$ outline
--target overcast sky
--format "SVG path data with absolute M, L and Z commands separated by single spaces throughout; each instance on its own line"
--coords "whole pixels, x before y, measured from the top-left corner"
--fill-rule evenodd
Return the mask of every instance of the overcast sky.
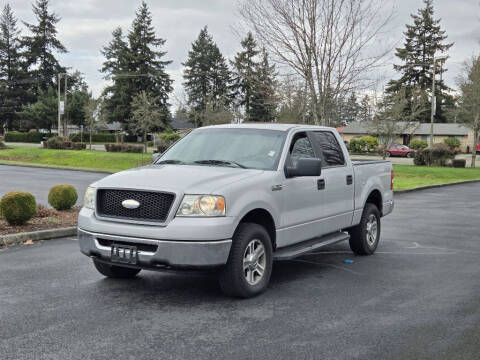
M 104 59 L 99 50 L 110 41 L 112 29 L 120 25 L 126 33 L 142 0 L 50 0 L 51 7 L 62 19 L 58 25 L 59 38 L 70 53 L 58 57 L 62 65 L 72 67 L 82 72 L 95 95 L 99 94 L 106 85 L 99 70 Z M 158 36 L 167 40 L 164 48 L 168 53 L 166 58 L 174 61 L 167 69 L 174 80 L 175 92 L 181 93 L 182 64 L 185 60 L 192 41 L 197 37 L 201 28 L 206 25 L 224 55 L 231 59 L 239 47 L 239 40 L 234 30 L 239 21 L 236 11 L 237 0 L 146 0 L 153 15 L 153 22 Z M 453 87 L 455 78 L 459 71 L 463 60 L 472 55 L 480 52 L 480 0 L 435 0 L 434 5 L 436 18 L 442 18 L 441 25 L 449 37 L 448 41 L 456 43 L 449 51 L 450 58 L 447 64 L 449 71 L 444 75 L 448 85 Z M 406 23 L 411 23 L 410 13 L 415 13 L 423 4 L 422 0 L 392 0 L 396 10 L 396 14 L 389 27 L 389 38 L 401 45 Z M 1 8 L 9 2 L 17 18 L 29 22 L 35 22 L 31 7 L 32 0 L 0 0 Z M 390 65 L 387 69 L 387 76 L 396 76 Z

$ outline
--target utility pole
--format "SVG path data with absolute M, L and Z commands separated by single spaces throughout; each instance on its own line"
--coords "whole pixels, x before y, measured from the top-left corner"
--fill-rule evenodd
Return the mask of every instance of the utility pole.
M 68 132 L 67 127 L 68 126 L 67 121 L 66 111 L 67 99 L 67 81 L 68 75 L 69 74 L 65 73 L 65 79 L 64 98 L 64 122 L 63 133 L 63 137 L 67 137 L 68 136 Z
M 433 59 L 432 82 L 432 94 L 431 105 L 432 103 L 431 110 L 431 118 L 430 139 L 430 149 L 433 149 L 434 137 L 434 118 L 436 110 L 436 98 L 435 94 L 436 66 L 436 61 L 438 60 L 442 60 L 446 59 L 446 56 L 441 56 L 436 58 L 434 55 Z
M 61 120 L 60 103 L 61 103 L 60 98 L 60 89 L 61 77 L 61 73 L 58 73 L 58 81 L 57 79 L 58 89 L 57 93 L 58 97 L 58 134 L 56 135 L 60 136 Z

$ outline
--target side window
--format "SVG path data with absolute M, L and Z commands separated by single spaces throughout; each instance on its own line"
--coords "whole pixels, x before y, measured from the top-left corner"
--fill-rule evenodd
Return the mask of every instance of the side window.
M 328 166 L 337 166 L 344 165 L 345 162 L 342 150 L 336 138 L 333 133 L 326 131 L 322 131 L 320 132 L 315 132 L 315 138 L 322 152 L 324 160 Z
M 316 157 L 312 146 L 306 134 L 307 133 L 300 133 L 296 134 L 291 143 L 289 151 L 290 153 L 290 158 L 293 166 L 295 166 L 298 159 L 301 158 L 314 158 Z

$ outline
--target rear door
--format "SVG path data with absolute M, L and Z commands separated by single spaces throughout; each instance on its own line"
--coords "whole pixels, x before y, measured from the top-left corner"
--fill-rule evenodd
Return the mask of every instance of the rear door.
M 323 233 L 335 231 L 347 227 L 351 225 L 354 207 L 354 179 L 352 167 L 345 158 L 342 148 L 339 143 L 337 138 L 333 132 L 328 130 L 313 131 L 314 146 L 321 155 L 322 161 L 322 172 L 321 176 L 325 183 L 325 188 L 323 194 L 324 203 L 323 208 L 324 217 L 322 221 L 322 227 Z

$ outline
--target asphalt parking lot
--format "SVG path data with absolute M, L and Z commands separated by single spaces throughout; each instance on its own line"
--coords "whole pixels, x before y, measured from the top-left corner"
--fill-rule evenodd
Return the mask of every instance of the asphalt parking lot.
M 394 213 L 382 220 L 382 238 L 377 253 L 369 257 L 354 257 L 346 244 L 340 244 L 293 261 L 275 263 L 271 284 L 267 292 L 253 299 L 241 300 L 227 298 L 222 295 L 213 274 L 190 274 L 141 272 L 137 279 L 124 281 L 103 278 L 94 270 L 91 260 L 80 254 L 75 238 L 54 240 L 0 250 L 0 359 L 9 359 L 338 359 L 479 359 L 480 349 L 480 184 L 467 184 L 398 195 Z M 345 259 L 355 260 L 352 264 L 343 263 Z

